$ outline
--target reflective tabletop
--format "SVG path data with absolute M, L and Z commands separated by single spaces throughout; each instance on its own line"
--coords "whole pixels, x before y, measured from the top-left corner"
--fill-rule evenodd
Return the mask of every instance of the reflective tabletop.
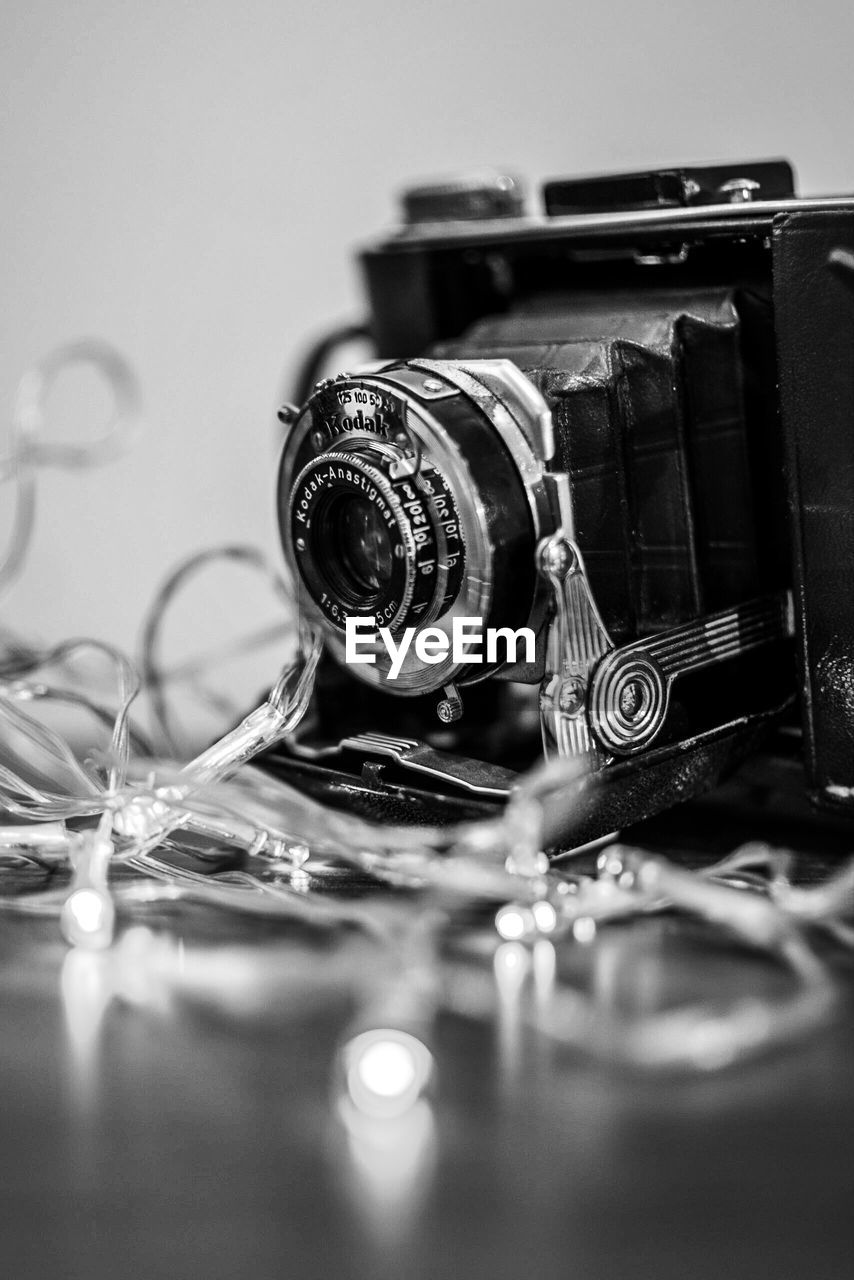
M 358 1024 L 367 994 L 382 985 L 387 957 L 356 929 L 319 935 L 303 927 L 229 917 L 209 907 L 162 904 L 123 925 L 110 952 L 68 950 L 53 920 L 4 917 L 0 934 L 0 1159 L 3 1274 L 12 1277 L 435 1277 L 804 1277 L 842 1280 L 854 1262 L 853 992 L 851 955 L 835 950 L 829 958 L 840 991 L 836 1015 L 819 1032 L 767 1056 L 720 1071 L 641 1073 L 541 1034 L 531 1010 L 548 1006 L 555 972 L 554 950 L 487 944 L 477 922 L 456 922 L 441 1013 L 430 1031 L 434 1086 L 402 1115 L 389 1119 L 358 1110 L 347 1094 L 341 1046 Z M 578 978 L 601 1002 L 635 1011 L 684 998 L 737 1002 L 750 993 L 785 993 L 786 974 L 692 925 L 666 916 L 601 930 L 572 960 Z M 844 829 L 825 833 L 796 811 L 750 815 L 718 801 L 692 804 L 631 834 L 635 840 L 696 864 L 761 831 L 799 847 L 806 880 L 832 869 L 848 842 Z M 354 888 L 354 902 L 373 902 L 370 885 Z

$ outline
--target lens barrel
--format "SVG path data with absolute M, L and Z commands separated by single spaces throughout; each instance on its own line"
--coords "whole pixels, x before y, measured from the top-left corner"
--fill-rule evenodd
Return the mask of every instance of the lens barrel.
M 368 619 L 394 633 L 436 625 L 450 635 L 456 618 L 478 619 L 483 628 L 543 627 L 548 603 L 536 570 L 534 553 L 538 538 L 554 525 L 552 496 L 544 479 L 547 443 L 538 432 L 549 411 L 529 381 L 508 361 L 451 362 L 419 361 L 395 362 L 370 372 L 320 382 L 290 426 L 279 471 L 279 523 L 285 555 L 299 583 L 301 604 L 324 628 L 330 653 L 345 661 L 347 619 Z M 431 664 L 418 659 L 412 644 L 389 689 L 408 697 L 443 688 L 451 680 L 477 681 L 492 675 L 496 665 L 462 663 L 450 654 Z M 352 665 L 353 674 L 369 683 L 385 685 L 391 661 L 378 649 L 375 663 Z

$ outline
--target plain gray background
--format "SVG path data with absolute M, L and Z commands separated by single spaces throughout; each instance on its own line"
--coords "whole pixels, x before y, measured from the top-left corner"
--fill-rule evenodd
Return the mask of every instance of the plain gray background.
M 436 0 L 431 4 L 297 4 L 290 0 L 210 0 L 206 3 L 5 0 L 0 68 L 4 102 L 0 131 L 4 195 L 0 210 L 0 402 L 8 410 L 22 369 L 55 343 L 86 333 L 108 338 L 133 360 L 146 394 L 147 428 L 131 458 L 87 476 L 42 475 L 36 539 L 23 578 L 1 605 L 6 624 L 46 642 L 88 633 L 130 645 L 155 586 L 180 555 L 222 540 L 249 541 L 275 551 L 273 508 L 275 408 L 282 382 L 306 341 L 328 323 L 360 313 L 352 249 L 392 219 L 395 190 L 408 180 L 494 163 L 535 180 L 564 174 L 692 161 L 789 155 L 806 193 L 854 190 L 851 67 L 854 7 L 842 0 L 783 5 L 763 0 L 574 4 L 561 0 Z M 251 609 L 225 575 L 215 594 L 234 620 Z M 204 608 L 192 620 L 208 640 L 219 624 Z

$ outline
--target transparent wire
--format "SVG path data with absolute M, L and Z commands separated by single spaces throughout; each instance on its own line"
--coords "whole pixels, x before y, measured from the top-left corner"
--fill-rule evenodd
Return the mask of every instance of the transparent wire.
M 109 345 L 98 340 L 86 339 L 58 347 L 26 372 L 19 383 L 12 418 L 8 449 L 0 458 L 0 481 L 14 484 L 16 490 L 14 514 L 6 552 L 0 563 L 0 597 L 7 592 L 22 570 L 34 527 L 36 504 L 36 472 L 41 466 L 72 470 L 86 469 L 111 461 L 128 448 L 138 425 L 140 409 L 140 396 L 135 376 L 122 355 Z M 113 400 L 112 414 L 102 432 L 84 443 L 71 443 L 46 437 L 44 433 L 49 395 L 59 375 L 71 367 L 80 364 L 91 366 L 106 383 Z
M 528 1011 L 538 1031 L 573 1051 L 583 1050 L 645 1070 L 714 1070 L 802 1037 L 832 1016 L 836 993 L 826 967 L 809 945 L 808 930 L 823 926 L 838 940 L 845 940 L 854 903 L 854 866 L 811 889 L 790 884 L 791 856 L 763 845 L 747 846 L 699 874 L 638 849 L 613 843 L 602 853 L 596 875 L 577 873 L 570 864 L 519 872 L 520 831 L 531 848 L 566 815 L 566 796 L 580 780 L 579 767 L 567 761 L 550 764 L 523 778 L 503 816 L 447 829 L 385 826 L 330 809 L 248 763 L 255 753 L 293 730 L 309 704 L 320 648 L 319 637 L 306 630 L 298 661 L 285 669 L 264 704 L 188 766 L 133 756 L 110 774 L 114 786 L 98 785 L 58 736 L 36 724 L 5 694 L 2 710 L 65 775 L 65 793 L 39 799 L 54 818 L 76 788 L 75 814 L 103 815 L 100 845 L 66 827 L 66 854 L 75 871 L 71 886 L 46 885 L 31 893 L 0 897 L 0 910 L 62 916 L 64 933 L 76 945 L 110 945 L 113 912 L 134 914 L 155 904 L 196 904 L 330 931 L 357 928 L 384 948 L 401 946 L 381 903 L 335 899 L 322 892 L 325 868 L 333 863 L 350 866 L 397 890 L 405 889 L 447 922 L 471 904 L 490 902 L 523 922 L 517 937 L 571 946 L 597 928 L 669 910 L 698 918 L 789 969 L 793 989 L 786 999 L 745 998 L 724 1011 L 704 1004 L 659 1012 L 626 1022 L 585 993 L 559 983 L 547 1010 Z M 2 854 L 19 873 L 28 859 L 35 870 L 57 866 L 63 827 L 46 822 L 44 842 L 19 827 Z M 135 684 L 119 665 L 122 714 L 117 716 L 112 742 L 125 751 L 128 699 Z M 425 1002 L 403 969 L 393 1007 L 411 1002 L 427 1017 Z M 18 787 L 19 803 L 33 811 L 39 798 L 3 767 L 0 788 Z M 111 861 L 156 882 L 106 885 Z M 184 849 L 199 857 L 211 867 L 196 871 L 173 858 Z M 74 644 L 43 655 L 59 665 L 75 654 Z M 226 848 L 242 859 L 223 872 L 215 857 Z M 34 655 L 26 666 L 30 675 L 40 671 Z M 298 880 L 307 855 L 308 885 Z M 257 869 L 263 857 L 276 873 Z M 112 829 L 105 847 L 104 822 Z
M 7 653 L 0 682 L 0 802 L 14 816 L 44 820 L 91 816 L 103 811 L 105 794 L 114 793 L 124 785 L 132 733 L 128 714 L 141 686 L 133 666 L 119 650 L 98 640 L 71 640 L 47 650 L 18 653 L 16 661 Z M 83 763 L 64 737 L 24 709 L 45 700 L 82 707 L 111 728 L 106 769 L 98 770 L 92 761 Z M 74 687 L 76 663 L 84 654 L 105 658 L 114 674 L 116 708 L 112 711 L 91 697 L 85 686 Z M 51 670 L 62 675 L 63 685 L 51 681 Z
M 427 1027 L 440 1006 L 465 1007 L 457 987 L 442 982 L 444 936 L 462 919 L 474 955 L 498 955 L 502 946 L 573 948 L 594 945 L 599 931 L 666 912 L 697 920 L 782 967 L 791 975 L 790 995 L 780 1001 L 748 996 L 724 1011 L 704 1002 L 627 1020 L 566 982 L 556 982 L 551 1001 L 527 1008 L 537 1030 L 563 1046 L 646 1069 L 715 1069 L 802 1037 L 832 1016 L 837 992 L 829 969 L 812 942 L 818 931 L 840 946 L 854 946 L 854 861 L 816 887 L 792 883 L 793 855 L 760 843 L 744 846 L 711 867 L 695 873 L 642 849 L 610 841 L 592 873 L 544 858 L 596 783 L 576 761 L 558 760 L 541 765 L 519 781 L 502 814 L 446 828 L 384 825 L 326 806 L 250 763 L 257 754 L 293 733 L 310 706 L 322 641 L 312 627 L 298 626 L 289 590 L 256 549 L 230 545 L 193 555 L 176 567 L 158 592 L 143 629 L 139 677 L 130 661 L 113 647 L 85 638 L 38 650 L 7 630 L 0 639 L 0 802 L 7 818 L 0 835 L 0 911 L 57 917 L 72 946 L 109 947 L 116 919 L 167 904 L 194 904 L 331 931 L 360 930 L 387 951 L 394 979 L 384 997 L 372 1002 L 369 1015 Z M 198 674 L 223 655 L 216 650 L 169 670 L 162 657 L 164 616 L 182 590 L 201 569 L 230 561 L 265 574 L 283 608 L 282 634 L 294 637 L 294 648 L 263 703 L 191 761 L 181 760 L 170 693 L 178 680 Z M 103 344 L 82 343 L 59 349 L 24 377 L 18 394 L 9 453 L 0 460 L 0 479 L 17 484 L 18 502 L 10 545 L 0 569 L 1 591 L 21 568 L 34 517 L 35 473 L 38 466 L 83 467 L 106 461 L 125 445 L 139 405 L 134 379 L 121 357 Z M 113 391 L 114 415 L 103 434 L 86 444 L 65 444 L 45 438 L 46 401 L 58 373 L 75 361 L 92 363 Z M 39 716 L 59 704 L 88 713 L 109 741 L 80 748 Z M 168 758 L 158 754 L 131 720 L 131 708 L 143 686 Z M 343 868 L 397 893 L 351 899 L 334 895 Z M 108 663 L 113 688 L 107 694 L 84 668 L 94 658 Z M 271 638 L 267 632 L 243 640 L 243 652 Z M 471 908 L 493 910 L 472 925 Z
M 187 681 L 237 653 L 247 654 L 273 640 L 286 641 L 294 632 L 293 620 L 294 612 L 293 594 L 281 576 L 273 570 L 264 554 L 252 546 L 228 544 L 195 553 L 180 562 L 168 575 L 151 603 L 142 627 L 139 651 L 139 670 L 165 755 L 176 757 L 181 755 L 170 691 L 178 681 Z M 214 565 L 228 562 L 242 565 L 256 571 L 268 580 L 283 610 L 283 619 L 281 624 L 250 635 L 226 646 L 220 646 L 178 666 L 167 670 L 162 657 L 164 623 L 169 609 L 182 590 L 202 571 Z

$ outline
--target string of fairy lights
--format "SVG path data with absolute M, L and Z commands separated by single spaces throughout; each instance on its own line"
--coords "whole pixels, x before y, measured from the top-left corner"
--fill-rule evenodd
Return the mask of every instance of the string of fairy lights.
M 186 761 L 160 757 L 133 716 L 139 693 L 153 690 L 161 726 L 168 717 L 168 690 L 150 653 L 165 609 L 195 568 L 209 565 L 217 554 L 209 551 L 174 570 L 144 629 L 149 641 L 140 669 L 114 647 L 87 638 L 40 651 L 7 632 L 0 658 L 0 911 L 55 919 L 69 949 L 112 956 L 117 974 L 154 962 L 139 946 L 139 923 L 161 907 L 202 907 L 335 935 L 357 936 L 395 962 L 383 967 L 388 977 L 363 995 L 361 1012 L 344 1036 L 337 1066 L 349 1108 L 383 1123 L 410 1112 L 434 1079 L 433 1029 L 440 1011 L 472 1013 L 471 985 L 453 982 L 448 938 L 493 980 L 533 983 L 519 1007 L 537 1033 L 560 1046 L 648 1070 L 713 1070 L 803 1036 L 833 1017 L 838 992 L 820 940 L 849 948 L 854 942 L 854 862 L 816 888 L 792 884 L 790 855 L 763 844 L 748 845 L 699 873 L 613 840 L 600 850 L 595 868 L 582 873 L 571 855 L 550 863 L 542 852 L 580 769 L 573 761 L 552 762 L 521 778 L 501 816 L 446 829 L 381 825 L 324 806 L 250 763 L 255 755 L 293 733 L 310 704 L 322 640 L 310 627 L 294 625 L 286 591 L 256 550 L 228 547 L 222 553 L 275 580 L 287 640 L 287 661 L 262 704 L 200 754 Z M 139 421 L 139 389 L 123 358 L 101 343 L 62 347 L 23 378 L 0 477 L 15 488 L 17 503 L 9 547 L 0 569 L 0 590 L 6 591 L 21 571 L 34 521 L 36 468 L 98 466 L 128 446 Z M 727 1009 L 705 1002 L 628 1017 L 561 976 L 560 955 L 595 946 L 608 931 L 662 913 L 680 913 L 726 934 L 788 973 L 787 995 L 772 999 L 757 993 Z M 80 361 L 96 368 L 113 394 L 114 415 L 105 433 L 89 444 L 73 447 L 45 440 L 45 403 L 59 372 Z M 49 712 L 61 706 L 89 719 L 80 745 L 51 724 Z M 481 982 L 474 1012 L 492 1017 L 496 1001 Z M 349 875 L 376 892 L 347 893 Z M 105 693 L 104 670 L 111 673 L 112 691 Z

